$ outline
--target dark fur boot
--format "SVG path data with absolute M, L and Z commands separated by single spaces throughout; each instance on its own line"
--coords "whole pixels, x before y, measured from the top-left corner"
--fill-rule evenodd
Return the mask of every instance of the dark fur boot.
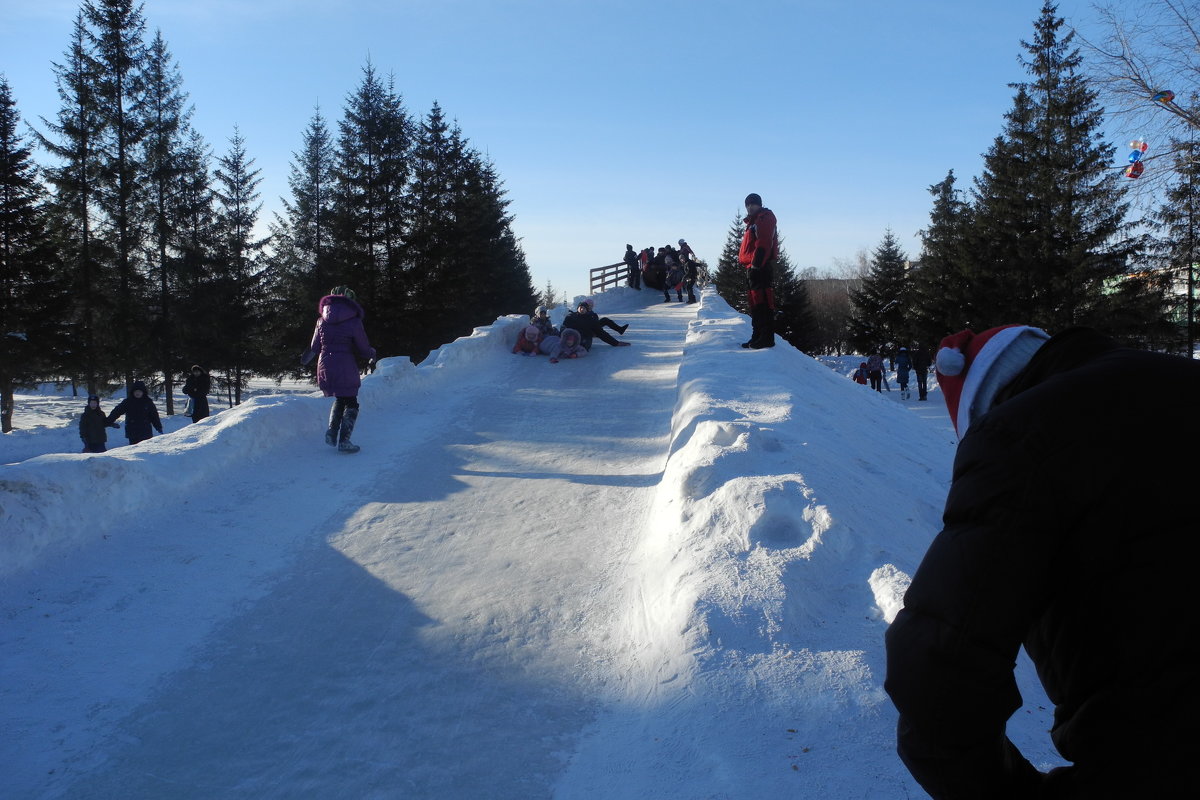
M 359 408 L 353 407 L 346 409 L 341 420 L 340 427 L 340 439 L 338 445 L 339 452 L 346 453 L 355 453 L 361 450 L 359 446 L 351 442 L 350 438 L 353 432 L 359 412 Z

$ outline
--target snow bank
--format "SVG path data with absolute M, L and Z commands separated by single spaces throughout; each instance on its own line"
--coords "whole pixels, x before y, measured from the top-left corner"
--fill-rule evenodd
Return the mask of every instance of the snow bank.
M 747 320 L 712 292 L 706 292 L 685 341 L 669 456 L 645 533 L 632 556 L 623 588 L 625 616 L 618 627 L 624 680 L 616 689 L 618 710 L 593 726 L 561 787 L 583 787 L 617 779 L 668 796 L 770 796 L 797 789 L 796 770 L 807 774 L 800 784 L 813 796 L 836 796 L 846 760 L 859 761 L 865 773 L 893 776 L 880 785 L 880 796 L 903 796 L 903 778 L 897 779 L 892 748 L 894 712 L 882 689 L 885 626 L 898 610 L 908 577 L 896 564 L 917 565 L 939 523 L 954 443 L 929 434 L 929 426 L 902 404 L 858 385 L 781 341 L 770 351 L 744 351 L 737 346 L 749 333 Z M 758 776 L 755 784 L 723 787 L 728 768 L 730 740 L 775 750 L 779 771 Z M 702 741 L 689 730 L 698 713 L 712 716 L 721 741 Z M 624 741 L 648 752 L 621 750 Z
M 59 453 L 35 457 L 0 469 L 0 577 L 35 567 L 40 559 L 75 548 L 119 525 L 130 524 L 147 506 L 168 504 L 193 493 L 207 480 L 246 460 L 268 464 L 280 448 L 300 438 L 311 438 L 325 426 L 330 401 L 319 396 L 267 395 L 135 446 L 115 448 L 104 454 Z M 365 377 L 360 395 L 368 404 L 379 405 L 438 390 L 508 350 L 528 318 L 514 314 L 433 351 L 419 367 L 405 357 L 382 359 L 375 373 Z

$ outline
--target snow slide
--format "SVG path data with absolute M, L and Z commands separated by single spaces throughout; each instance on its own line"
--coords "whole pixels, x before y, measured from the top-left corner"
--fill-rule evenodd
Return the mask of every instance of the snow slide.
M 629 325 L 629 349 L 598 345 L 587 359 L 556 364 L 508 353 L 523 318 L 505 318 L 443 348 L 418 367 L 391 359 L 364 382 L 359 455 L 340 456 L 320 442 L 327 399 L 266 398 L 170 435 L 104 456 L 43 456 L 0 471 L 3 582 L 0 586 L 0 796 L 40 798 L 398 798 L 920 796 L 893 752 L 894 712 L 883 693 L 882 633 L 938 522 L 954 442 L 897 403 L 856 385 L 787 346 L 754 352 L 739 349 L 749 324 L 709 291 L 698 306 L 656 303 L 653 294 L 620 289 L 598 297 L 598 311 Z M 1047 715 L 1033 707 L 1013 734 L 1031 758 L 1045 757 Z

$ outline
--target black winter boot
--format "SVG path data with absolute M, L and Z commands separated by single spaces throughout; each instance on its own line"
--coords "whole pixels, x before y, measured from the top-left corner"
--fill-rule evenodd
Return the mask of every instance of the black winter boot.
M 339 431 L 343 417 L 343 406 L 339 403 L 336 400 L 330 412 L 329 425 L 325 435 L 325 443 L 331 446 L 337 446 Z
M 359 412 L 359 408 L 353 407 L 345 410 L 340 427 L 340 440 L 338 444 L 338 450 L 342 453 L 355 453 L 361 450 L 359 446 L 351 442 L 350 438 L 353 432 Z

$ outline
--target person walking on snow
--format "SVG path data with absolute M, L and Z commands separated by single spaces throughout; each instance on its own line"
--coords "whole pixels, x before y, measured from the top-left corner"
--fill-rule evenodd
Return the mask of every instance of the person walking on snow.
M 775 346 L 774 329 L 775 300 L 773 289 L 773 265 L 779 254 L 776 216 L 771 210 L 763 207 L 761 197 L 755 193 L 750 193 L 745 200 L 747 215 L 744 221 L 746 227 L 739 250 L 738 261 L 746 270 L 749 294 L 749 307 L 752 326 L 752 337 L 741 347 L 753 349 L 769 348 Z
M 901 399 L 909 399 L 910 395 L 908 390 L 909 374 L 912 367 L 912 363 L 907 347 L 901 346 L 895 360 L 895 366 Z
M 932 361 L 929 349 L 923 345 L 914 343 L 914 348 L 911 352 L 911 361 L 916 377 L 918 392 L 918 401 L 927 401 L 927 391 L 928 371 Z
M 207 397 L 211 389 L 211 383 L 209 375 L 198 365 L 193 365 L 182 389 L 183 393 L 190 398 L 192 405 L 190 416 L 194 424 L 209 416 L 210 410 Z
M 367 339 L 364 327 L 364 310 L 356 301 L 355 292 L 344 286 L 337 286 L 318 302 L 318 318 L 309 349 L 302 358 L 302 364 L 308 364 L 318 353 L 317 376 L 318 385 L 325 397 L 335 397 L 324 441 L 344 453 L 357 453 L 361 448 L 351 440 L 360 410 L 357 394 L 362 383 L 356 357 L 365 358 L 374 366 L 376 352 Z
M 1200 452 L 1200 415 L 1195 414 L 1200 388 L 1200 361 L 1126 348 L 1090 328 L 1073 328 L 1051 337 L 1038 329 L 1015 324 L 975 334 L 967 330 L 944 339 L 935 360 L 936 374 L 959 440 L 940 532 L 930 545 L 886 634 L 887 671 L 884 686 L 899 712 L 896 749 L 912 776 L 937 800 L 993 798 L 1165 798 L 1182 796 L 1195 781 L 1193 760 L 1200 745 L 1200 684 L 1194 675 L 1200 650 L 1194 608 L 1195 571 L 1200 555 L 1194 508 L 1185 500 L 1195 493 L 1195 470 L 1181 467 L 1179 456 Z M 1068 764 L 1041 773 L 1006 735 L 1006 722 L 1022 705 L 1013 670 L 1023 645 L 1055 709 L 1050 738 Z
M 107 418 L 107 423 L 113 427 L 118 427 L 114 424 L 119 417 L 125 416 L 125 434 L 130 445 L 152 438 L 152 429 L 162 435 L 163 429 L 157 409 L 153 401 L 149 396 L 144 381 L 138 380 L 133 382 L 130 394 L 116 406 Z
M 82 453 L 106 453 L 107 429 L 119 427 L 114 423 L 109 423 L 104 412 L 101 410 L 99 396 L 89 395 L 85 409 L 81 415 L 79 422 L 79 432 L 83 445 Z
M 867 361 L 868 375 L 870 382 L 871 388 L 878 392 L 882 392 L 882 387 L 884 364 L 884 360 L 878 349 L 868 357 Z
M 638 256 L 634 251 L 631 244 L 627 244 L 623 259 L 626 266 L 627 274 L 627 285 L 637 290 L 641 289 L 640 281 L 641 273 Z

